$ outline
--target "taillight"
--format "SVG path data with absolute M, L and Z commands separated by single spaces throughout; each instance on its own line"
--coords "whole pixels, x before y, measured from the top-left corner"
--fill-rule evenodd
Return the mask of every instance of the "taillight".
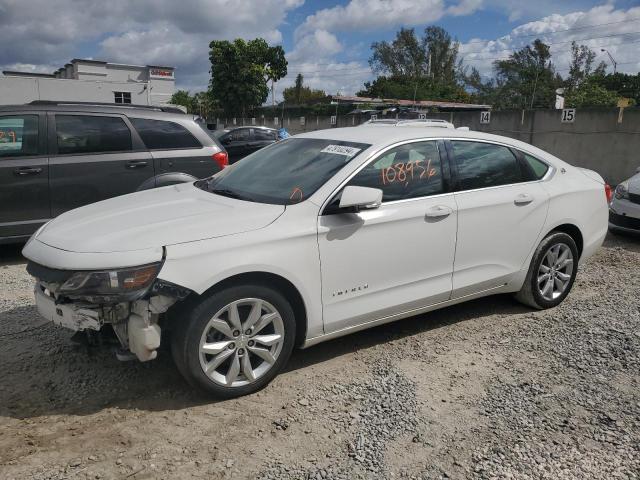
M 610 185 L 606 183 L 605 182 L 604 188 L 607 201 L 609 203 L 611 202 L 613 195 L 613 191 Z
M 214 154 L 213 153 L 212 158 L 220 167 L 222 169 L 229 165 L 228 158 L 228 154 L 225 152 L 218 152 Z

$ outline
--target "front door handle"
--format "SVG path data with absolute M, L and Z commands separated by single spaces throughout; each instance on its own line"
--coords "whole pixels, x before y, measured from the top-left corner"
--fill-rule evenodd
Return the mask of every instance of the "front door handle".
M 147 166 L 149 162 L 143 161 L 130 161 L 126 163 L 126 168 L 131 169 L 143 168 Z
M 526 205 L 532 202 L 533 202 L 534 198 L 530 195 L 531 194 L 523 193 L 517 196 L 514 200 L 514 204 L 517 205 Z
M 21 168 L 16 168 L 14 171 L 15 174 L 22 176 L 38 174 L 42 172 L 42 168 L 34 167 L 19 167 Z
M 433 219 L 443 218 L 448 216 L 454 211 L 450 207 L 442 205 L 437 205 L 428 209 L 425 216 L 428 218 Z

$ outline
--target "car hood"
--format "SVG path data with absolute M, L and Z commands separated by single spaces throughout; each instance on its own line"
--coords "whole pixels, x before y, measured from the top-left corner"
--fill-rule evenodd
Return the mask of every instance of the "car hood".
M 285 206 L 249 202 L 216 195 L 200 189 L 189 182 L 125 195 L 89 205 L 64 213 L 47 224 L 37 235 L 37 240 L 50 246 L 69 251 L 87 253 L 98 253 L 139 250 L 241 233 L 263 228 L 271 223 L 284 212 Z

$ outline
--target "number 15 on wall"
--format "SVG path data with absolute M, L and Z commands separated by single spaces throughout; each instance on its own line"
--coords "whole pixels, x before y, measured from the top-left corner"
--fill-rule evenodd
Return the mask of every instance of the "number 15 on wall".
M 575 109 L 571 108 L 567 108 L 569 109 L 564 109 L 562 110 L 561 123 L 574 123 L 575 119 Z

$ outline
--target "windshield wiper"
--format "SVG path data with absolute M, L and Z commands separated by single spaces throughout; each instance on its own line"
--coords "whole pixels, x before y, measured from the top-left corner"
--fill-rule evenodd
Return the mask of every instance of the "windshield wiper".
M 217 189 L 213 188 L 209 190 L 212 193 L 231 198 L 248 201 L 253 201 L 251 198 L 247 197 L 229 189 Z

